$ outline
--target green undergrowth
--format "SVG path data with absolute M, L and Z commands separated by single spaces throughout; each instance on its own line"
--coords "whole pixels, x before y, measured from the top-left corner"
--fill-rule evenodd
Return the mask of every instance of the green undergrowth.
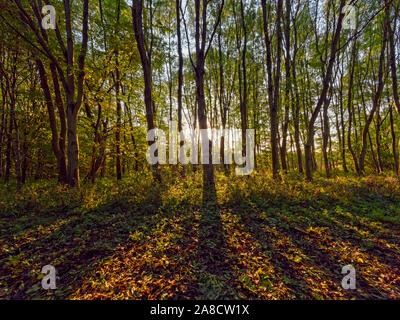
M 363 299 L 400 298 L 400 189 L 398 179 L 388 176 L 369 176 L 365 177 L 341 176 L 329 179 L 317 176 L 312 184 L 295 173 L 285 174 L 278 183 L 268 173 L 256 172 L 248 177 L 216 173 L 215 191 L 211 185 L 203 189 L 200 171 L 182 178 L 176 173 L 165 176 L 162 184 L 155 184 L 149 175 L 132 175 L 119 182 L 109 179 L 101 179 L 95 185 L 83 184 L 80 189 L 71 190 L 52 181 L 30 182 L 18 192 L 10 185 L 0 187 L 0 298 L 7 299 L 289 299 Z M 41 267 L 49 263 L 57 268 L 57 289 L 48 291 L 41 289 Z M 357 290 L 344 290 L 341 286 L 341 267 L 353 264 L 357 272 Z

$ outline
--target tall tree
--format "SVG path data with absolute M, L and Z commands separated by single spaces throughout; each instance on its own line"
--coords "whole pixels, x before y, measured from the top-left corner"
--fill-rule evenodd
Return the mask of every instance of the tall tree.
M 387 24 L 383 24 L 382 29 L 382 42 L 380 55 L 379 62 L 379 68 L 377 78 L 377 83 L 378 83 L 376 91 L 375 91 L 372 103 L 372 108 L 364 126 L 362 134 L 362 146 L 361 151 L 359 157 L 359 174 L 365 174 L 365 157 L 367 149 L 367 138 L 369 130 L 370 125 L 373 119 L 375 112 L 379 106 L 381 99 L 381 94 L 382 94 L 385 82 L 384 80 L 385 58 L 385 53 L 387 41 L 388 40 L 387 33 Z
M 345 13 L 343 11 L 344 6 L 346 2 L 345 0 L 341 0 L 339 8 L 339 13 L 333 38 L 331 42 L 330 51 L 330 56 L 328 64 L 325 73 L 323 77 L 322 90 L 315 108 L 313 111 L 307 127 L 307 138 L 305 144 L 305 158 L 306 176 L 307 180 L 312 181 L 313 178 L 312 173 L 313 160 L 312 159 L 312 146 L 314 141 L 315 129 L 314 125 L 321 108 L 325 102 L 332 77 L 332 72 L 336 57 L 338 41 L 339 41 L 343 21 Z
M 203 144 L 208 141 L 209 148 L 208 157 L 208 164 L 203 164 L 203 185 L 210 185 L 214 184 L 214 169 L 211 163 L 212 145 L 211 139 L 209 139 L 207 130 L 208 128 L 206 106 L 204 88 L 205 63 L 207 55 L 211 47 L 213 40 L 215 34 L 221 19 L 221 16 L 224 5 L 224 0 L 221 3 L 219 7 L 216 20 L 210 34 L 207 27 L 208 19 L 208 7 L 210 3 L 208 0 L 195 0 L 195 62 L 190 57 L 195 76 L 196 88 L 197 114 L 199 123 L 199 127 L 203 132 L 202 140 Z
M 178 117 L 178 132 L 183 134 L 182 113 L 183 104 L 182 101 L 183 76 L 183 57 L 182 48 L 181 25 L 181 18 L 180 14 L 181 10 L 181 0 L 176 0 L 176 16 L 177 24 L 176 22 L 177 40 L 178 62 L 178 82 L 177 95 L 178 111 L 177 109 Z M 184 145 L 184 139 L 180 139 L 180 151 L 179 156 L 181 159 L 184 155 L 183 153 L 184 151 L 183 147 Z
M 272 51 L 272 44 L 269 33 L 269 29 L 267 16 L 267 5 L 266 0 L 261 0 L 263 19 L 264 33 L 264 37 L 266 49 L 266 57 L 268 86 L 268 90 L 270 121 L 270 135 L 272 159 L 272 164 L 273 176 L 276 180 L 280 178 L 279 171 L 280 168 L 279 163 L 279 153 L 278 132 L 279 128 L 278 121 L 279 90 L 281 59 L 282 36 L 281 25 L 281 20 L 283 12 L 283 7 L 282 0 L 277 0 L 277 15 L 276 22 L 277 44 L 277 49 L 276 58 L 277 60 L 275 74 L 273 78 Z
M 144 97 L 146 109 L 147 130 L 149 131 L 155 129 L 155 122 L 154 118 L 155 108 L 154 102 L 152 96 L 152 51 L 153 39 L 150 39 L 150 44 L 146 41 L 143 29 L 143 0 L 133 0 L 131 10 L 132 10 L 133 26 L 138 50 L 140 55 L 144 81 Z M 156 181 L 161 181 L 161 177 L 158 166 L 158 162 L 153 165 L 153 173 Z M 150 2 L 150 10 L 152 10 L 152 5 Z M 149 146 L 153 143 L 149 140 Z

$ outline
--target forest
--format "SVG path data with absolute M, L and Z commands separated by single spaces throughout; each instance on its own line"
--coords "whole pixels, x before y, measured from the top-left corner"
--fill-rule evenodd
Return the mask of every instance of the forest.
M 399 177 L 400 133 L 400 0 L 0 0 L 0 299 L 138 300 L 221 299 L 241 300 L 334 299 L 400 299 L 400 182 Z

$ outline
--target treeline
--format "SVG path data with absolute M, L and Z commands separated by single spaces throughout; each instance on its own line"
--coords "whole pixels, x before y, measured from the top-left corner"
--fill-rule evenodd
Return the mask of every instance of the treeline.
M 146 151 L 151 142 L 146 139 L 147 132 L 155 128 L 168 129 L 169 121 L 177 121 L 179 129 L 240 128 L 244 142 L 247 128 L 255 129 L 256 165 L 271 168 L 275 180 L 288 170 L 296 170 L 312 181 L 314 170 L 323 170 L 327 177 L 340 170 L 362 175 L 368 172 L 399 171 L 397 136 L 399 132 L 400 105 L 398 91 L 400 56 L 399 0 L 235 0 L 223 1 L 195 0 L 78 0 L 0 0 L 0 82 L 1 86 L 0 135 L 0 178 L 7 183 L 14 175 L 19 187 L 29 179 L 54 178 L 74 188 L 84 179 L 94 182 L 98 176 L 113 175 L 119 180 L 130 171 L 148 170 Z M 213 183 L 215 165 L 203 164 L 204 183 Z M 51 19 L 51 11 L 42 10 L 45 5 L 55 7 L 56 21 L 54 28 L 45 28 L 42 21 Z M 151 169 L 155 180 L 162 181 L 162 172 L 156 163 Z

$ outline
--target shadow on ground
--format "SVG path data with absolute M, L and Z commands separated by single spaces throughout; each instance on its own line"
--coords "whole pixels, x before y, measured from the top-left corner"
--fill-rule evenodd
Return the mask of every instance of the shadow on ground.
M 128 194 L 86 211 L 70 207 L 61 207 L 39 212 L 19 212 L 17 216 L 8 216 L 1 221 L 0 281 L 1 285 L 0 298 L 7 299 L 241 299 L 367 299 L 400 298 L 400 228 L 394 219 L 399 211 L 398 194 L 388 195 L 381 190 L 372 194 L 367 188 L 342 185 L 343 190 L 330 189 L 339 187 L 327 181 L 307 187 L 312 189 L 299 191 L 291 185 L 275 185 L 271 188 L 264 184 L 251 190 L 246 187 L 256 183 L 249 180 L 241 187 L 232 182 L 217 181 L 217 185 L 203 186 L 186 182 L 176 182 L 167 187 L 143 193 L 139 199 Z M 47 264 L 55 265 L 58 274 L 56 291 L 46 291 L 41 288 L 41 267 Z M 357 290 L 344 290 L 341 286 L 341 267 L 353 264 L 357 272 Z M 280 194 L 270 190 L 283 190 Z

